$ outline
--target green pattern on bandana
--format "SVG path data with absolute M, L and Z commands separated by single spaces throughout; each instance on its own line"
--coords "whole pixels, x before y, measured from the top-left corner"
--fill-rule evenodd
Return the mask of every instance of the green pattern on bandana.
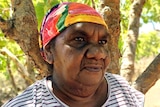
M 66 18 L 68 14 L 68 5 L 66 5 L 65 8 L 64 12 L 63 12 L 61 17 L 60 17 L 58 21 L 57 26 L 59 32 L 64 30 L 66 26 L 64 24 Z

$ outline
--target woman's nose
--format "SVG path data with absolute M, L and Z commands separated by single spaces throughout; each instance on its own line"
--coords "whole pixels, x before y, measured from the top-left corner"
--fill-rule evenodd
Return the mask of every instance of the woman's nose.
M 101 59 L 105 59 L 107 55 L 108 52 L 106 52 L 108 51 L 103 48 L 105 47 L 94 45 L 93 45 L 89 47 L 86 52 L 86 57 L 89 58 L 95 58 L 97 60 Z

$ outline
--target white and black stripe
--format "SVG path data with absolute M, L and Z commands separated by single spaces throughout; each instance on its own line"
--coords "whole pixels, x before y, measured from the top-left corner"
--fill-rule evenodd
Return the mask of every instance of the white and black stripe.
M 143 107 L 144 99 L 144 95 L 138 91 L 131 87 L 125 79 L 118 75 L 107 73 L 106 73 L 105 77 L 108 83 L 108 93 L 109 95 L 107 100 L 104 104 L 103 107 Z M 38 81 L 26 89 L 24 92 L 8 102 L 1 107 L 65 107 L 68 106 L 63 103 L 52 93 L 51 92 L 47 86 L 46 82 L 46 78 L 42 79 L 43 80 Z

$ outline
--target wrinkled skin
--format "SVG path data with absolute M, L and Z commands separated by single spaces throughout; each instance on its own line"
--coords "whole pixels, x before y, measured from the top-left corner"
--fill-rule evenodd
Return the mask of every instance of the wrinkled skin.
M 76 105 L 76 107 L 79 107 L 75 104 L 81 104 L 81 107 L 90 106 L 94 107 L 95 106 L 99 106 L 103 104 L 106 100 L 107 98 L 107 83 L 104 77 L 104 75 L 109 64 L 110 60 L 107 43 L 109 34 L 107 32 L 106 28 L 102 25 L 91 23 L 77 23 L 70 26 L 64 30 L 61 34 L 56 37 L 55 46 L 50 45 L 49 47 L 48 45 L 46 50 L 45 50 L 48 60 L 49 60 L 53 63 L 54 67 L 53 72 L 53 93 L 64 102 L 69 105 L 72 106 Z M 98 101 L 97 98 L 101 98 Z M 95 99 L 98 102 L 94 102 Z M 97 104 L 92 104 L 93 102 Z M 92 105 L 89 104 L 91 103 Z

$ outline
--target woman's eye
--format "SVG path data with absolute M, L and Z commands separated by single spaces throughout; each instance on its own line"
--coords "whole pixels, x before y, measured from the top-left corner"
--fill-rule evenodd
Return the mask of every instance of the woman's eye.
M 75 41 L 79 41 L 80 42 L 85 41 L 83 37 L 77 37 L 76 36 Z
M 85 38 L 86 37 L 76 37 L 74 38 L 69 42 L 70 46 L 77 48 L 81 48 L 85 46 L 87 42 Z
M 99 43 L 100 44 L 104 45 L 107 44 L 107 40 L 100 40 Z

